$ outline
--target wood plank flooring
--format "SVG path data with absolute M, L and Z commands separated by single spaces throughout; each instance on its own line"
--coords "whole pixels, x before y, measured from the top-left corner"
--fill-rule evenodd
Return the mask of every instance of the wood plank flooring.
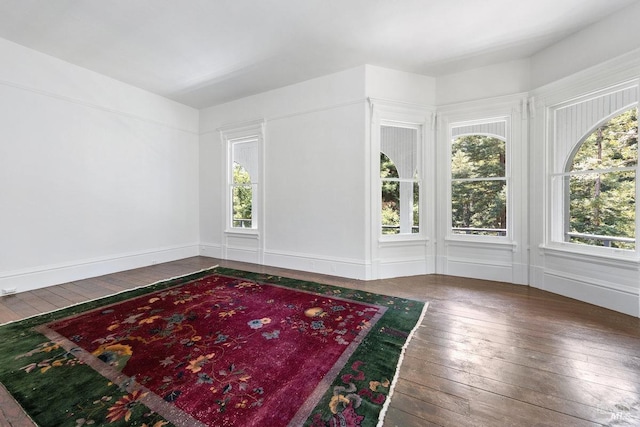
M 640 426 L 640 319 L 618 313 L 528 287 L 441 275 L 430 275 L 371 281 L 361 281 L 201 257 L 187 259 L 108 275 L 0 298 L 0 323 L 23 318 L 215 265 L 280 275 L 430 302 L 429 310 L 407 350 L 397 386 L 385 419 L 384 427 L 467 426 Z M 28 420 L 0 388 L 0 427 L 19 427 L 33 425 Z

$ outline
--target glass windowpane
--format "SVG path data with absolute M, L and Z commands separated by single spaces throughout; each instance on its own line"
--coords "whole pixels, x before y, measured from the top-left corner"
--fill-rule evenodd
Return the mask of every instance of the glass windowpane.
M 470 135 L 461 137 L 454 140 L 452 144 L 452 152 L 451 162 L 452 178 L 457 179 L 498 177 L 505 177 L 505 141 L 497 138 L 480 135 Z
M 232 186 L 232 227 L 239 228 L 253 228 L 252 206 L 253 190 L 253 186 L 249 184 L 250 185 L 236 185 Z
M 589 238 L 568 235 L 569 241 L 599 246 L 607 246 L 624 249 L 635 249 L 635 242 L 609 240 L 603 237 L 609 236 L 635 240 L 636 205 L 635 200 L 635 183 L 636 175 L 634 171 L 621 171 L 597 174 L 591 173 L 572 175 L 569 179 L 569 190 L 570 194 L 569 207 L 569 233 L 587 234 L 601 237 Z
M 382 180 L 382 234 L 400 234 L 400 186 L 398 181 L 388 181 Z
M 505 236 L 507 227 L 506 218 L 506 180 L 493 180 L 491 181 L 465 181 L 452 183 L 452 226 L 454 234 L 490 235 L 497 236 Z

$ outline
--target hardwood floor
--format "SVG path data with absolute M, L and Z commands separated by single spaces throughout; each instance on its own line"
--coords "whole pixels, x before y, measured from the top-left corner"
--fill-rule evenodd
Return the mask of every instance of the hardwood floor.
M 528 287 L 495 282 L 438 275 L 407 277 L 367 282 L 201 257 L 187 259 L 65 284 L 0 298 L 0 324 L 215 265 L 281 275 L 430 302 L 427 314 L 407 350 L 397 385 L 384 423 L 385 427 L 466 426 L 640 426 L 640 319 L 632 317 Z M 10 402 L 0 388 L 0 427 L 32 425 Z

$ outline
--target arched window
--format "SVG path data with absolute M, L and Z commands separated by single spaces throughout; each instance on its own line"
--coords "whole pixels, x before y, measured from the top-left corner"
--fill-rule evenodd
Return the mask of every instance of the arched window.
M 415 234 L 420 232 L 420 214 L 419 210 L 420 202 L 419 145 L 419 128 L 397 125 L 382 125 L 381 129 L 380 144 L 380 174 L 381 196 L 381 233 L 385 235 L 394 234 Z
M 632 250 L 636 249 L 636 198 L 638 151 L 638 108 L 634 107 L 599 123 L 591 133 L 578 144 L 567 164 L 565 172 L 565 242 Z

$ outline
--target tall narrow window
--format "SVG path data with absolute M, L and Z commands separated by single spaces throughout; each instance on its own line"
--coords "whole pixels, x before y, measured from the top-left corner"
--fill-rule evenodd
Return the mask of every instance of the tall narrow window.
M 506 142 L 507 128 L 507 121 L 464 125 L 456 125 L 452 126 L 451 163 L 451 227 L 453 234 L 497 236 L 506 236 L 507 232 L 507 146 Z
M 636 222 L 636 191 L 638 156 L 638 108 L 634 107 L 599 124 L 578 146 L 573 156 L 568 163 L 565 178 L 566 210 L 565 241 L 582 244 L 631 250 L 635 250 Z
M 264 145 L 264 121 L 260 120 L 241 125 L 228 127 L 220 129 L 221 140 L 226 154 L 223 165 L 225 185 L 223 204 L 225 208 L 224 223 L 225 231 L 231 233 L 244 233 L 246 238 L 249 235 L 259 236 L 258 230 L 264 227 L 264 219 L 262 213 L 263 187 L 263 167 L 262 160 Z
M 253 229 L 257 228 L 257 222 L 254 208 L 257 203 L 258 169 L 259 165 L 258 160 L 258 140 L 256 136 L 229 141 L 230 145 L 230 175 L 229 179 L 230 185 L 230 208 L 231 228 L 248 228 Z
M 381 194 L 381 233 L 385 235 L 410 234 L 420 233 L 420 198 L 419 143 L 419 127 L 404 127 L 397 125 L 381 125 L 380 130 L 380 172 Z

